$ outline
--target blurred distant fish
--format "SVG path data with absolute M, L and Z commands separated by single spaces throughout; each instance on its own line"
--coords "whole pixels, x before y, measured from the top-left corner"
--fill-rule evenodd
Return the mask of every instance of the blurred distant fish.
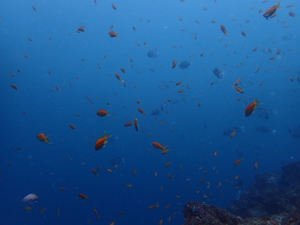
M 241 179 L 237 182 L 236 187 L 237 189 L 241 187 L 241 185 L 242 187 L 245 181 L 244 179 Z
M 273 130 L 267 127 L 261 126 L 259 127 L 257 127 L 256 130 L 257 131 L 261 133 L 270 133 L 274 134 L 277 130 Z
M 182 61 L 179 65 L 179 66 L 181 69 L 185 69 L 192 65 L 192 63 L 186 61 Z
M 300 139 L 300 126 L 296 127 L 295 125 L 295 127 L 291 127 L 290 126 L 289 131 L 293 137 L 293 138 L 297 139 Z
M 213 74 L 217 76 L 220 80 L 221 77 L 222 79 L 225 74 L 219 66 L 217 67 L 213 70 Z
M 238 133 L 243 132 L 245 132 L 244 127 L 243 125 L 242 127 L 238 128 L 240 127 L 233 127 L 226 129 L 223 133 L 223 135 L 228 136 L 232 136 L 230 135 L 234 132 Z
M 119 166 L 120 165 L 125 163 L 124 158 L 116 157 L 114 157 L 110 159 L 109 162 L 110 164 L 114 166 L 117 165 Z
M 285 35 L 281 38 L 286 41 L 291 40 L 295 38 L 295 35 Z
M 148 57 L 151 58 L 155 58 L 159 57 L 159 56 L 156 50 L 149 50 L 147 54 Z
M 258 117 L 264 118 L 265 119 L 269 119 L 271 115 L 276 114 L 278 113 L 276 111 L 268 110 L 270 109 L 259 108 L 258 110 L 257 108 L 257 113 Z

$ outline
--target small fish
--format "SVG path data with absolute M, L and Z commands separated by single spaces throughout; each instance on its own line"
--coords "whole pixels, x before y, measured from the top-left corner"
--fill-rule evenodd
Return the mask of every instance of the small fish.
M 146 113 L 142 110 L 144 109 L 138 108 L 138 111 L 144 115 L 144 117 Z
M 158 149 L 162 150 L 166 150 L 167 146 L 163 147 L 160 143 L 156 142 L 152 142 L 152 144 L 151 142 L 152 146 Z
M 244 159 L 239 159 L 235 161 L 234 165 L 236 166 L 240 164 L 243 160 Z
M 44 133 L 41 133 L 37 135 L 37 138 L 42 142 L 48 143 L 49 144 L 53 144 L 51 143 L 50 142 L 50 141 L 48 137 L 50 134 L 46 136 L 45 135 Z
M 237 131 L 233 131 L 231 135 L 231 139 L 232 138 L 235 136 L 236 132 Z
M 222 32 L 223 32 L 225 36 L 225 38 L 227 34 L 228 34 L 224 25 L 221 25 L 220 27 Z
M 100 219 L 100 218 L 96 209 L 93 209 L 94 212 L 97 218 Z
M 117 10 L 116 6 L 113 4 L 112 3 L 112 8 L 115 10 Z
M 254 166 L 255 169 L 257 169 L 258 165 L 258 161 L 257 161 Z
M 132 122 L 128 122 L 123 125 L 126 127 L 132 126 Z
M 166 168 L 172 163 L 170 162 L 169 162 L 165 164 L 165 168 Z
M 111 137 L 113 135 L 107 136 L 106 135 L 105 131 L 104 130 L 104 136 L 99 138 L 96 142 L 95 147 L 95 149 L 96 151 L 101 149 L 105 147 L 105 145 L 108 141 L 107 139 Z
M 139 129 L 138 120 L 137 117 L 134 122 L 135 128 L 137 132 Z
M 245 38 L 247 36 L 245 32 L 243 31 L 241 31 L 241 33 Z
M 76 130 L 77 128 L 72 124 L 69 125 L 71 129 Z
M 268 18 L 272 16 L 272 15 L 276 13 L 276 10 L 280 8 L 280 5 L 279 5 L 281 1 L 281 0 L 277 3 L 278 4 L 274 6 L 267 10 L 263 15 L 263 17 L 265 17 L 268 21 Z
M 98 176 L 98 174 L 96 170 L 92 168 L 92 171 L 94 175 Z
M 84 32 L 85 32 L 85 27 L 80 27 L 77 29 L 77 33 Z
M 102 109 L 100 109 L 97 113 L 98 116 L 102 117 L 106 116 L 110 116 L 106 110 Z
M 253 114 L 258 104 L 259 105 L 264 103 L 260 103 L 257 101 L 257 97 L 256 96 L 254 102 L 248 105 L 245 110 L 245 117 L 247 117 Z
M 237 81 L 236 79 L 235 86 L 239 86 L 238 85 L 240 82 L 242 78 L 240 77 Z
M 110 37 L 113 37 L 111 38 L 116 37 L 118 40 L 118 37 L 119 33 L 116 34 L 115 32 L 111 30 L 109 33 Z
M 88 200 L 88 196 L 81 193 L 78 195 L 79 198 Z
M 133 172 L 133 176 L 136 174 L 137 170 L 136 168 Z
M 244 92 L 242 89 L 236 86 L 232 86 L 236 89 L 236 91 L 243 94 Z
M 16 90 L 18 91 L 19 90 L 18 87 L 14 84 L 9 85 Z
M 27 202 L 31 204 L 35 201 L 37 201 L 38 197 L 38 195 L 34 194 L 29 194 L 25 196 L 22 200 L 22 202 Z

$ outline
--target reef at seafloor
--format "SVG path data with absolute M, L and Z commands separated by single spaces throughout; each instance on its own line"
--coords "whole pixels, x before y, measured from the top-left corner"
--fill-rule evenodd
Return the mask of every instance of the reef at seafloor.
M 300 225 L 300 161 L 282 167 L 283 173 L 265 173 L 256 176 L 255 181 L 250 188 L 242 192 L 239 200 L 235 200 L 228 208 L 227 210 L 203 203 L 190 202 L 184 206 L 183 212 L 186 220 L 185 225 L 236 225 L 240 224 L 255 225 Z

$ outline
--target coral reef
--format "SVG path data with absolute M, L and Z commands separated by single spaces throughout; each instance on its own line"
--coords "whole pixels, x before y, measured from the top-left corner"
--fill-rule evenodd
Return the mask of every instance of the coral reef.
M 228 207 L 228 211 L 214 206 L 203 203 L 196 203 L 190 202 L 186 205 L 185 205 L 183 210 L 186 221 L 185 225 L 207 225 L 205 224 L 222 225 L 226 224 L 230 225 L 245 224 L 251 225 L 260 224 L 287 225 L 300 224 L 300 161 L 282 167 L 283 172 L 282 174 L 270 173 L 261 174 L 256 176 L 256 180 L 250 188 L 242 193 L 239 200 L 234 200 L 233 204 Z

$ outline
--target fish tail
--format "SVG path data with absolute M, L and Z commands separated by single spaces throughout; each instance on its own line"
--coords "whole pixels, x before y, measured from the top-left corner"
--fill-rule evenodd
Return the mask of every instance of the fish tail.
M 116 37 L 118 39 L 119 32 L 118 34 L 117 32 Z
M 48 143 L 47 137 L 51 135 L 52 134 L 48 134 L 45 138 L 45 142 L 48 144 L 53 144 L 49 142 Z
M 279 1 L 276 6 L 277 10 L 279 8 L 281 8 L 280 5 L 281 0 L 279 0 Z
M 257 101 L 257 97 L 256 96 L 254 101 L 255 105 L 257 105 L 264 104 Z

